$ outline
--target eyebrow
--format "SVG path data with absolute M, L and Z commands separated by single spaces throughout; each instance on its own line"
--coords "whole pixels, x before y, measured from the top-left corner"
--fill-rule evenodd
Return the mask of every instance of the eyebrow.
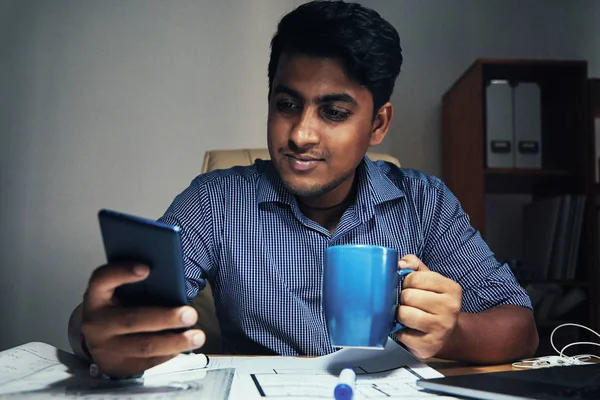
M 326 103 L 337 102 L 350 103 L 348 104 L 358 105 L 357 101 L 353 97 L 346 93 L 331 93 L 316 97 L 313 102 L 317 104 Z M 297 91 L 291 88 L 281 84 L 280 84 L 275 87 L 274 92 L 276 94 L 280 93 L 284 93 L 298 99 L 303 99 L 303 96 Z

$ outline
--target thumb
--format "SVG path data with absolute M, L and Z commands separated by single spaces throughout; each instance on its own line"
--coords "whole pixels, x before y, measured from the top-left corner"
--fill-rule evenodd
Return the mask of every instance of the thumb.
M 416 256 L 412 254 L 407 254 L 399 260 L 398 265 L 398 269 L 410 269 L 416 271 L 429 271 L 429 268 Z
M 149 275 L 149 268 L 144 265 L 112 265 L 105 265 L 98 268 L 93 272 L 89 282 L 88 287 L 84 296 L 84 310 L 91 310 L 103 307 L 111 303 L 115 289 L 119 286 L 127 283 L 131 283 L 143 280 Z

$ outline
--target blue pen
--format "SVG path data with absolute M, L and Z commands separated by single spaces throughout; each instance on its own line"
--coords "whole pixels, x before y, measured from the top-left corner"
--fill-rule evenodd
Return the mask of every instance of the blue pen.
M 334 396 L 335 400 L 352 400 L 354 396 L 356 381 L 356 375 L 352 368 L 344 368 L 341 372 L 334 390 Z

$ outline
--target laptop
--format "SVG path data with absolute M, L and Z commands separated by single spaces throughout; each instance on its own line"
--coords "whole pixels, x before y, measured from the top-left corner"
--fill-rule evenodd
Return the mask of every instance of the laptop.
M 566 399 L 596 400 L 600 399 L 600 364 L 560 366 L 537 369 L 455 376 L 451 376 L 440 378 L 424 379 L 417 381 L 417 385 L 427 390 L 435 393 L 484 400 L 504 400 L 527 399 L 545 400 Z

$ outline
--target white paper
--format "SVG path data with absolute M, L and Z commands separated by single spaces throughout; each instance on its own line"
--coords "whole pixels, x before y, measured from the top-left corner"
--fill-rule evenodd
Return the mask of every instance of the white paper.
M 149 370 L 140 379 L 117 381 L 90 377 L 88 368 L 73 355 L 43 343 L 34 342 L 0 352 L 0 398 L 63 398 L 104 399 L 131 399 L 140 398 L 154 400 L 167 398 L 186 399 L 197 399 L 203 396 L 213 399 L 227 398 L 231 387 L 234 371 L 230 369 L 209 370 L 205 368 L 207 361 L 206 356 L 199 354 L 181 355 Z
M 298 373 L 288 374 L 273 374 L 252 374 L 251 376 L 256 387 L 260 389 L 263 397 L 272 400 L 292 398 L 299 399 L 333 398 L 333 393 L 337 380 L 337 376 L 326 374 L 302 374 Z M 355 399 L 381 398 L 392 399 L 422 399 L 426 398 L 447 399 L 453 399 L 453 397 L 442 397 L 425 392 L 416 385 L 417 378 L 409 368 L 400 367 L 391 371 L 369 374 L 358 375 L 355 390 Z
M 9 385 L 26 387 L 29 385 L 34 385 L 40 382 L 59 380 L 70 376 L 69 370 L 76 370 L 84 367 L 75 356 L 69 353 L 59 350 L 52 346 L 38 342 L 33 342 L 0 352 L 0 394 L 3 388 Z
M 404 399 L 434 397 L 416 386 L 416 381 L 421 378 L 442 377 L 440 373 L 416 359 L 410 353 L 390 339 L 384 350 L 344 349 L 322 357 L 311 358 L 297 357 L 211 357 L 205 369 L 207 359 L 203 354 L 182 355 L 146 371 L 143 377 L 137 380 L 113 381 L 89 377 L 89 369 L 74 356 L 46 344 L 35 342 L 0 352 L 0 397 L 37 398 L 128 399 L 142 398 L 153 400 L 172 398 L 178 399 L 227 398 L 235 400 L 239 399 L 266 398 L 273 400 L 292 396 L 296 399 L 332 398 L 339 371 L 346 367 L 352 367 L 357 373 L 357 398 L 385 397 L 389 399 Z
M 313 358 L 289 357 L 211 357 L 207 368 L 236 368 L 236 373 L 230 399 L 251 399 L 266 398 L 274 400 L 291 396 L 296 399 L 332 398 L 338 375 L 343 368 L 352 367 L 357 374 L 357 392 L 365 399 L 373 397 L 385 397 L 389 399 L 405 399 L 431 397 L 444 398 L 423 391 L 415 385 L 418 379 L 442 377 L 442 374 L 418 360 L 402 347 L 389 338 L 384 350 L 356 349 L 343 349 L 325 356 Z
M 174 358 L 164 363 L 160 364 L 145 371 L 143 377 L 147 378 L 165 374 L 169 374 L 181 372 L 185 372 L 205 368 L 208 362 L 208 358 L 203 354 L 189 353 L 191 354 L 181 354 Z

